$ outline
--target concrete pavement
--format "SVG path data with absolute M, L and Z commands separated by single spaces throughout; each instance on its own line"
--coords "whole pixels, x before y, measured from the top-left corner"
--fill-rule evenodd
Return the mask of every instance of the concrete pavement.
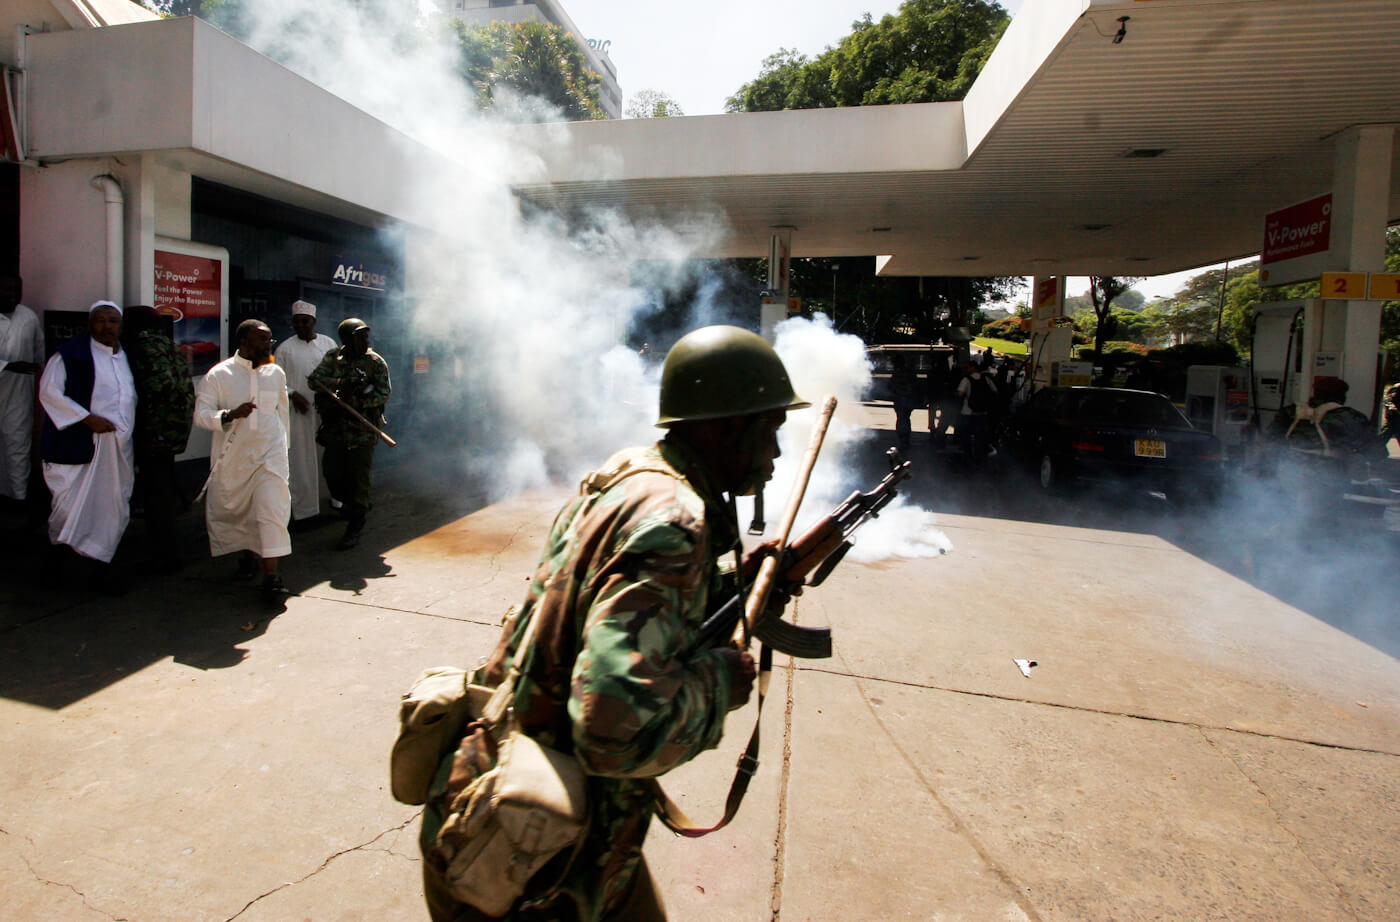
M 1217 560 L 1133 523 L 1063 524 L 1063 516 L 939 514 L 954 549 L 944 557 L 847 565 L 795 604 L 799 622 L 832 626 L 838 651 L 830 661 L 781 662 L 765 711 L 762 765 L 736 823 L 704 840 L 678 840 L 658 826 L 646 844 L 673 920 L 1384 920 L 1400 918 L 1400 668 L 1386 650 L 1270 594 Z M 272 612 L 192 539 L 191 564 L 174 577 L 142 579 L 121 599 L 32 589 L 33 556 L 12 556 L 0 603 L 0 917 L 18 920 L 419 920 L 415 810 L 388 797 L 386 764 L 399 695 L 424 666 L 473 663 L 493 644 L 500 615 L 520 597 L 562 492 L 536 492 L 498 504 L 450 506 L 404 484 L 382 490 L 364 544 L 337 554 L 334 524 L 299 533 L 285 575 L 300 594 Z M 753 711 L 735 712 L 723 747 L 665 778 L 666 787 L 697 820 L 716 819 Z M 925 472 L 912 488 L 937 509 L 943 485 Z M 1026 679 L 1012 659 L 1037 662 Z

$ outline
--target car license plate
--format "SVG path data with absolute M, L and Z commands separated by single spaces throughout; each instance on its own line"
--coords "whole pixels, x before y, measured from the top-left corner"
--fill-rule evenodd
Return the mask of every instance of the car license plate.
M 1135 442 L 1135 455 L 1139 457 L 1158 458 L 1166 459 L 1166 445 L 1165 441 L 1160 440 L 1138 439 Z

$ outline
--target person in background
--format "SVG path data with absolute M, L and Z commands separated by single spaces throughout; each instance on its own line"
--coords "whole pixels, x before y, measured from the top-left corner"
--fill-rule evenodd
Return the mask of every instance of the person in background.
M 63 344 L 47 363 L 38 388 L 45 415 L 40 437 L 44 478 L 53 498 L 48 527 L 52 549 L 44 570 L 45 582 L 52 585 L 62 580 L 62 547 L 97 563 L 90 580 L 93 587 L 113 594 L 125 590 L 124 578 L 110 565 L 128 524 L 135 475 L 133 437 L 137 397 L 126 350 L 121 349 L 122 308 L 110 301 L 98 300 L 89 307 L 88 334 Z
M 190 434 L 195 397 L 188 361 L 163 329 L 160 315 L 151 306 L 139 305 L 125 308 L 122 338 L 132 371 L 138 400 L 133 444 L 136 467 L 136 488 L 144 513 L 149 564 L 155 572 L 174 572 L 182 563 L 174 525 L 182 501 L 177 486 L 175 456 L 184 451 Z
M 206 519 L 212 556 L 241 552 L 238 576 L 253 577 L 261 559 L 264 595 L 273 598 L 285 592 L 285 584 L 278 570 L 279 560 L 292 552 L 288 525 L 291 506 L 288 463 L 288 399 L 285 373 L 272 360 L 272 331 L 261 321 L 245 320 L 237 330 L 237 353 L 214 366 L 201 380 L 195 411 L 195 424 L 214 432 L 206 501 Z
M 279 344 L 275 353 L 276 364 L 285 371 L 291 408 L 289 438 L 290 487 L 293 523 L 315 518 L 320 512 L 320 496 L 322 451 L 316 440 L 320 418 L 307 379 L 328 352 L 336 348 L 335 343 L 330 337 L 316 332 L 317 310 L 315 305 L 299 299 L 292 306 L 292 325 L 296 336 Z
M 911 440 L 911 415 L 917 401 L 918 383 L 917 375 L 908 354 L 895 352 L 892 356 L 892 370 L 890 386 L 896 424 L 897 443 L 901 451 L 908 452 Z
M 997 394 L 996 387 L 974 359 L 969 359 L 964 365 L 965 375 L 957 386 L 956 395 L 963 401 L 957 428 L 966 454 L 975 462 L 982 460 L 988 452 L 988 415 L 995 410 Z
M 370 348 L 370 326 L 359 318 L 347 318 L 337 327 L 342 346 L 329 352 L 308 377 L 308 385 L 315 394 L 321 422 L 317 440 L 324 447 L 323 470 L 332 498 L 342 504 L 341 513 L 348 525 L 336 549 L 347 550 L 358 544 L 370 506 L 373 454 L 379 436 L 344 408 L 349 407 L 380 429 L 384 426 L 384 409 L 391 392 L 389 368 L 384 359 Z
M 1390 383 L 1385 389 L 1383 401 L 1384 425 L 1383 436 L 1386 445 L 1392 439 L 1400 440 L 1400 382 Z
M 44 346 L 42 327 L 36 314 L 20 302 L 23 292 L 22 280 L 18 276 L 4 275 L 0 277 L 0 496 L 22 502 L 27 498 L 31 466 L 33 431 L 33 413 L 36 377 L 43 370 Z

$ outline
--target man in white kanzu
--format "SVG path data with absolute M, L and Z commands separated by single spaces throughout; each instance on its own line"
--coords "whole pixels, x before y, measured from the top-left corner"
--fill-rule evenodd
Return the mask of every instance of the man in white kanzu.
M 43 339 L 42 328 L 36 314 L 22 303 L 22 281 L 16 276 L 0 275 L 0 496 L 21 501 L 26 498 L 30 473 L 34 398 L 36 377 L 43 368 Z
M 298 521 L 313 518 L 320 513 L 320 462 L 322 450 L 315 440 L 319 418 L 306 377 L 317 367 L 326 353 L 336 348 L 336 342 L 327 335 L 316 333 L 316 306 L 299 299 L 292 306 L 292 324 L 296 335 L 278 345 L 275 354 L 276 364 L 285 371 L 291 406 L 289 438 L 290 489 L 292 500 L 292 519 Z
M 272 338 L 270 329 L 259 320 L 245 320 L 237 329 L 237 353 L 211 368 L 198 387 L 194 423 L 213 432 L 211 466 L 205 502 L 207 528 L 212 556 L 242 551 L 238 573 L 242 577 L 253 577 L 261 557 L 264 594 L 272 598 L 286 591 L 277 567 L 279 559 L 292 553 L 288 525 L 291 507 L 288 459 L 288 392 L 284 371 L 271 361 Z
M 120 344 L 122 310 L 111 301 L 96 301 L 88 311 L 89 335 L 66 342 L 48 361 L 40 381 L 40 401 L 45 413 L 41 436 L 44 477 L 53 498 L 48 534 L 54 547 L 66 546 L 83 556 L 109 566 L 127 526 L 134 479 L 134 453 L 132 435 L 137 399 L 128 359 Z M 97 588 L 121 592 L 120 577 L 106 565 L 93 576 Z M 61 574 L 50 569 L 45 580 L 56 580 Z

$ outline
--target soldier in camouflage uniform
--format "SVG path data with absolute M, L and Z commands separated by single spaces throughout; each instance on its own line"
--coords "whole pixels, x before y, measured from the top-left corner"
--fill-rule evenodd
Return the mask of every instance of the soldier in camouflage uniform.
M 642 855 L 642 844 L 655 809 L 653 779 L 719 743 L 726 713 L 747 701 L 756 670 L 752 656 L 733 648 L 696 649 L 696 636 L 713 598 L 733 595 L 733 566 L 721 567 L 721 557 L 739 549 L 739 529 L 732 497 L 752 492 L 770 478 L 778 451 L 776 435 L 789 410 L 810 405 L 797 399 L 779 357 L 760 336 L 732 327 L 708 327 L 683 337 L 667 356 L 661 388 L 661 442 L 619 453 L 588 478 L 557 517 L 523 606 L 506 624 L 496 648 L 474 679 L 486 685 L 499 684 L 518 654 L 523 665 L 514 703 L 523 730 L 546 745 L 576 755 L 589 776 L 591 824 L 586 841 L 571 869 L 548 864 L 534 880 L 564 883 L 541 907 L 515 909 L 507 918 L 575 920 L 665 919 Z M 485 726 L 473 722 L 457 750 L 443 760 L 425 809 L 422 836 L 426 899 L 434 921 L 473 922 L 487 917 L 453 898 L 430 849 L 444 816 L 444 802 L 493 765 L 494 754 Z M 528 618 L 540 618 L 531 650 L 516 650 Z M 529 889 L 523 901 L 540 897 Z M 745 571 L 758 564 L 751 554 Z
M 378 437 L 327 395 L 333 393 L 380 429 L 385 425 L 384 408 L 391 394 L 390 370 L 384 359 L 370 348 L 370 326 L 359 318 L 348 318 L 339 324 L 338 333 L 342 346 L 327 353 L 318 366 L 308 376 L 308 385 L 316 394 L 316 406 L 321 419 L 317 440 L 325 449 L 321 465 L 332 498 L 341 503 L 341 514 L 347 521 L 346 532 L 337 546 L 341 550 L 352 548 L 358 543 L 369 507 L 373 454 Z
M 188 361 L 161 327 L 160 315 L 152 307 L 140 305 L 125 308 L 122 338 L 128 355 L 138 399 L 133 437 L 136 465 L 136 492 L 143 504 L 147 548 L 151 567 L 158 572 L 171 572 L 181 565 L 174 524 L 181 502 L 177 487 L 174 457 L 184 451 L 190 434 L 195 395 Z

